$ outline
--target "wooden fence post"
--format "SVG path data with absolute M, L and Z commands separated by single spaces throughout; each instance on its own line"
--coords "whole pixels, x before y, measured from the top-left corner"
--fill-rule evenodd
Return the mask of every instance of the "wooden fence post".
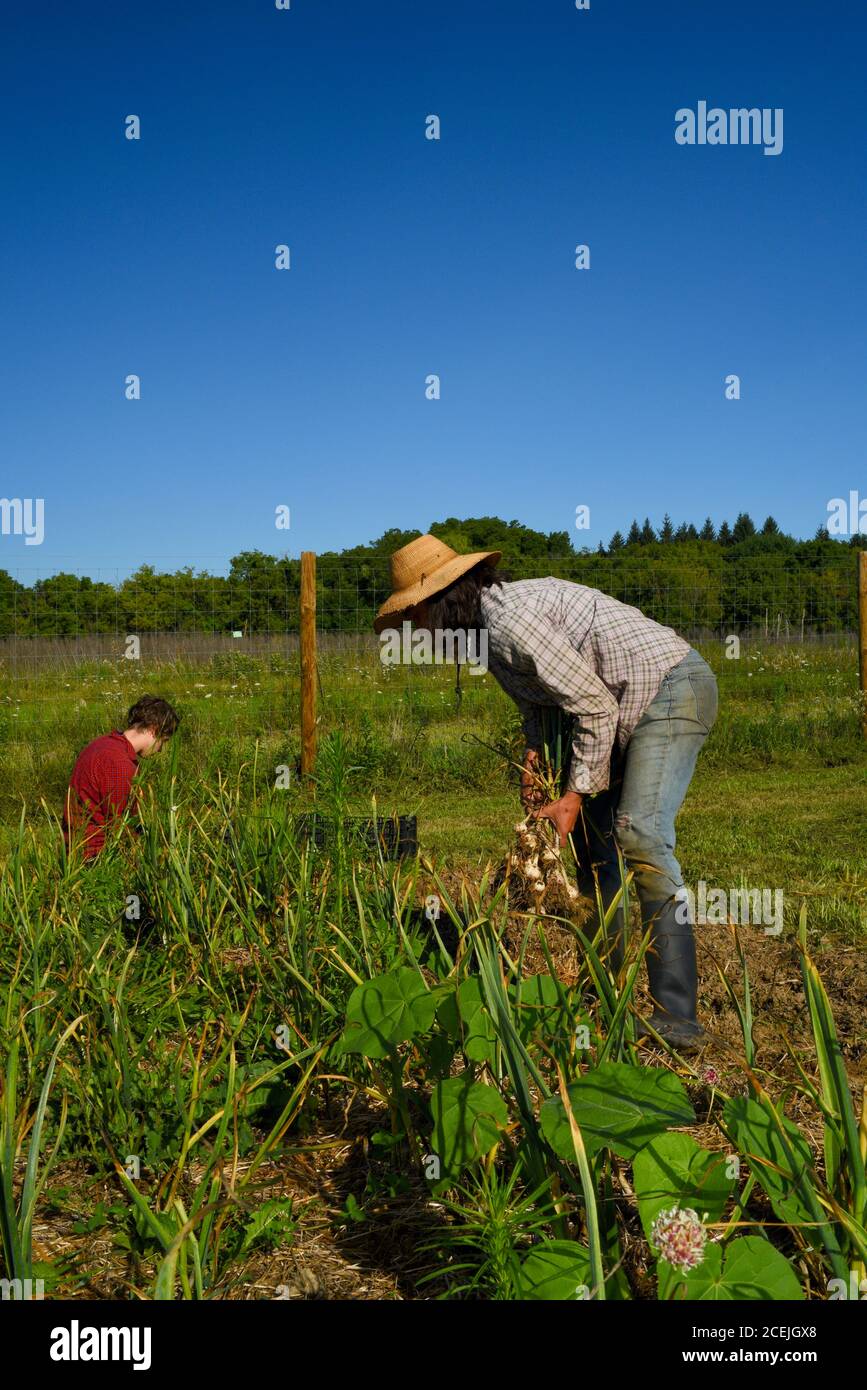
M 859 623 L 859 660 L 860 686 L 862 702 L 861 719 L 862 735 L 867 739 L 867 550 L 859 550 L 858 555 L 858 601 Z
M 301 777 L 310 777 L 315 769 L 316 750 L 316 557 L 314 552 L 301 553 L 300 633 L 301 693 Z

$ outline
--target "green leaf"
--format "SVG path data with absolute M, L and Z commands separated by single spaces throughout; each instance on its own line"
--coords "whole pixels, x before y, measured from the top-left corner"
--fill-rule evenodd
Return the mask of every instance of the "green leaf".
M 457 987 L 440 994 L 437 1001 L 436 1014 L 437 1021 L 448 1037 L 454 1040 L 459 1039 L 461 1023 L 457 1000 Z
M 675 1206 L 694 1209 L 704 1219 L 715 1221 L 720 1219 L 736 1180 L 726 1176 L 726 1156 L 703 1149 L 690 1136 L 680 1133 L 668 1132 L 654 1138 L 636 1154 L 633 1163 L 633 1180 L 643 1227 L 648 1238 L 654 1221 L 661 1211 Z
M 670 1298 L 677 1287 L 678 1296 L 688 1301 L 802 1301 L 803 1295 L 797 1276 L 788 1261 L 765 1239 L 755 1236 L 734 1239 L 724 1250 L 720 1244 L 708 1244 L 702 1263 L 686 1276 L 663 1260 L 659 1261 L 659 1298 Z
M 445 1078 L 450 1074 L 451 1066 L 456 1050 L 455 1042 L 446 1032 L 437 1029 L 425 1038 L 424 1053 L 428 1078 L 433 1079 Z
M 495 1044 L 496 1034 L 482 994 L 480 981 L 474 976 L 463 981 L 460 986 L 439 1004 L 437 1012 L 438 1021 L 451 1037 L 460 1041 L 461 1049 L 469 1060 L 480 1062 L 486 1061 L 493 1062 L 496 1049 Z
M 353 1193 L 349 1193 L 347 1197 L 343 1209 L 346 1216 L 354 1222 L 358 1224 L 365 1222 L 367 1218 L 366 1214 L 363 1209 L 359 1204 Z
M 344 1032 L 338 1043 L 338 1051 L 357 1052 L 372 1058 L 386 1057 L 397 1044 L 427 1031 L 433 1023 L 437 1001 L 427 988 L 424 981 L 415 970 L 403 967 L 390 973 L 364 982 L 354 990 L 348 1002 Z
M 434 1122 L 433 1147 L 442 1162 L 443 1177 L 454 1176 L 473 1160 L 486 1154 L 499 1139 L 501 1130 L 508 1122 L 508 1111 L 505 1103 L 495 1088 L 474 1080 L 465 1072 L 461 1076 L 438 1083 L 431 1098 L 431 1110 Z
M 740 1153 L 746 1158 L 757 1180 L 766 1193 L 777 1216 L 789 1224 L 809 1223 L 814 1217 L 797 1189 L 801 1183 L 814 1183 L 811 1149 L 797 1126 L 782 1116 L 781 1121 L 786 1141 L 781 1136 L 773 1117 L 765 1107 L 750 1098 L 737 1096 L 731 1098 L 724 1107 L 724 1121 L 733 1133 Z
M 577 1301 L 587 1298 L 591 1283 L 589 1249 L 574 1242 L 559 1240 L 547 1240 L 536 1245 L 525 1258 L 521 1266 L 521 1297 L 526 1300 Z
M 653 1138 L 670 1127 L 694 1124 L 695 1116 L 680 1079 L 664 1068 L 638 1067 L 629 1064 L 608 1062 L 588 1071 L 569 1087 L 569 1096 L 575 1118 L 590 1156 L 607 1146 L 622 1157 L 631 1158 Z M 560 1097 L 551 1097 L 542 1104 L 540 1114 L 542 1132 L 556 1154 L 574 1163 L 575 1154 L 567 1115 Z
M 267 1199 L 257 1210 L 244 1229 L 240 1253 L 245 1253 L 258 1241 L 265 1239 L 273 1247 L 286 1243 L 294 1233 L 297 1223 L 293 1216 L 293 1206 L 292 1199 Z
M 480 981 L 474 976 L 462 982 L 458 990 L 457 1001 L 462 1023 L 463 1051 L 470 1060 L 478 1062 L 493 1062 L 496 1054 L 495 1030 L 483 998 Z
M 565 1008 L 561 1001 L 561 987 L 549 973 L 529 976 L 521 981 L 519 1005 L 517 986 L 510 987 L 510 994 L 514 998 L 519 1032 L 525 1043 L 534 1037 L 556 1034 L 563 1035 L 574 1030 L 578 1022 L 584 1020 Z

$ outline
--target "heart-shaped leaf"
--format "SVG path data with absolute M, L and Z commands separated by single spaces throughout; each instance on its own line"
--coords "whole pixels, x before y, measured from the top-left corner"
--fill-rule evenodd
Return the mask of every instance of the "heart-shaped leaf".
M 460 1039 L 462 1050 L 469 1060 L 480 1062 L 493 1062 L 495 1055 L 495 1031 L 482 994 L 480 982 L 477 977 L 470 977 L 462 982 L 455 993 L 450 994 L 438 1007 L 438 1019 L 451 1036 Z
M 667 1132 L 654 1138 L 636 1154 L 633 1163 L 633 1181 L 645 1234 L 649 1237 L 653 1223 L 661 1211 L 675 1206 L 694 1209 L 700 1216 L 712 1221 L 720 1220 L 736 1179 L 726 1175 L 727 1156 L 704 1149 L 689 1136 L 681 1133 Z
M 431 1098 L 431 1110 L 434 1123 L 433 1146 L 442 1163 L 443 1177 L 456 1175 L 472 1160 L 486 1154 L 499 1139 L 501 1130 L 508 1121 L 508 1111 L 505 1102 L 493 1087 L 473 1080 L 467 1072 L 460 1076 L 438 1083 Z
M 357 1052 L 372 1058 L 385 1057 L 400 1042 L 427 1031 L 433 1023 L 437 1000 L 426 987 L 425 982 L 415 970 L 404 967 L 364 982 L 353 991 L 348 1002 L 345 1029 L 338 1043 L 338 1050 L 346 1053 Z
M 797 1276 L 786 1258 L 766 1240 L 755 1235 L 734 1239 L 724 1250 L 720 1244 L 708 1244 L 702 1264 L 685 1275 L 662 1260 L 658 1261 L 660 1299 L 681 1298 L 690 1301 L 772 1301 L 803 1300 L 803 1295 Z
M 588 1153 L 592 1154 L 607 1146 L 622 1157 L 631 1158 L 654 1137 L 670 1127 L 694 1124 L 695 1115 L 680 1079 L 665 1068 L 638 1067 L 623 1063 L 605 1063 L 585 1073 L 568 1089 L 575 1120 L 582 1134 Z M 575 1155 L 569 1121 L 560 1097 L 551 1097 L 542 1104 L 539 1116 L 543 1133 L 556 1154 L 573 1162 Z
M 526 1300 L 573 1301 L 585 1300 L 589 1297 L 590 1279 L 590 1260 L 587 1248 L 574 1242 L 558 1240 L 546 1240 L 533 1247 L 521 1265 L 521 1297 Z

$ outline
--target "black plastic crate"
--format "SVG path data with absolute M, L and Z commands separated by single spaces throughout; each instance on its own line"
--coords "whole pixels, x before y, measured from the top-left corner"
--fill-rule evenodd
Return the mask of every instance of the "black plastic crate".
M 374 818 L 351 816 L 343 818 L 342 827 L 347 847 L 378 853 L 380 849 L 384 858 L 392 860 L 417 856 L 417 817 L 392 815 Z M 296 824 L 302 836 L 317 850 L 332 847 L 336 840 L 337 822 L 319 812 L 310 812 L 296 818 Z

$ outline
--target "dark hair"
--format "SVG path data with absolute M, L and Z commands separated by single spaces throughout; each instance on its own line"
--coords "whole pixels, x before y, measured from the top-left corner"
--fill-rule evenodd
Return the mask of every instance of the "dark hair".
M 127 716 L 127 727 L 143 730 L 149 730 L 162 740 L 171 737 L 179 726 L 180 716 L 166 700 L 152 695 L 143 695 L 129 710 Z
M 480 600 L 483 589 L 508 582 L 508 575 L 490 562 L 483 561 L 437 594 L 433 595 L 427 602 L 427 622 L 430 630 L 463 630 L 467 632 L 480 629 L 483 625 Z

